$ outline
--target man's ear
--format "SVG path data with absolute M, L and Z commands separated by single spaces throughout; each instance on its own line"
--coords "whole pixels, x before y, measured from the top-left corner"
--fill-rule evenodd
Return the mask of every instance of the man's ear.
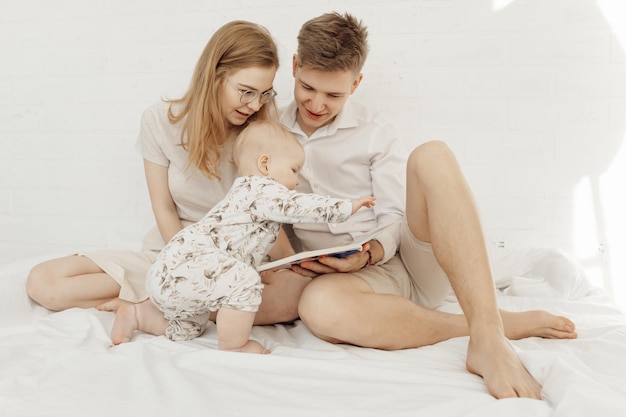
M 359 73 L 357 77 L 354 81 L 352 85 L 350 94 L 353 94 L 356 90 L 357 88 L 360 84 L 363 78 L 363 74 L 361 73 Z
M 259 170 L 263 175 L 267 175 L 269 174 L 269 170 L 268 165 L 270 160 L 270 156 L 267 154 L 263 154 L 258 158 L 257 163 L 257 165 Z
M 298 65 L 297 54 L 294 53 L 292 59 L 292 74 L 295 78 L 298 67 Z

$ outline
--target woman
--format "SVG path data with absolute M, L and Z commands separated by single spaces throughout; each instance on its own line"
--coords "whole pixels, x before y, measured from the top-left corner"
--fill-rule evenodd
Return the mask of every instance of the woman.
M 171 237 L 185 226 L 200 220 L 213 205 L 224 197 L 236 175 L 236 169 L 231 162 L 232 142 L 237 133 L 252 119 L 266 119 L 275 116 L 273 81 L 279 65 L 277 48 L 269 32 L 259 25 L 243 21 L 235 21 L 224 25 L 210 39 L 197 63 L 189 88 L 182 98 L 158 103 L 147 109 L 143 115 L 137 146 L 144 159 L 145 173 L 156 225 L 145 237 L 142 251 L 137 252 L 126 250 L 101 250 L 49 260 L 33 267 L 27 281 L 27 291 L 31 298 L 46 308 L 56 311 L 74 307 L 87 308 L 94 307 L 117 297 L 135 303 L 147 299 L 144 282 L 146 273 L 158 252 Z M 279 314 L 267 322 L 295 319 L 297 313 L 297 304 L 270 310 Z M 302 285 L 280 286 L 280 291 L 301 291 Z M 266 290 L 272 291 L 271 276 Z M 258 319 L 264 322 L 262 313 Z

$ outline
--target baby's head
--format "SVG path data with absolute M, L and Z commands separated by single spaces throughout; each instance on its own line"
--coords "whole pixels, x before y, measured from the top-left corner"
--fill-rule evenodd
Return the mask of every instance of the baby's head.
M 303 148 L 292 133 L 283 125 L 277 121 L 267 120 L 258 120 L 250 123 L 237 137 L 234 145 L 233 156 L 234 161 L 239 171 L 239 175 L 258 175 L 271 177 L 288 188 L 293 190 L 298 184 L 297 174 L 303 165 L 305 157 Z

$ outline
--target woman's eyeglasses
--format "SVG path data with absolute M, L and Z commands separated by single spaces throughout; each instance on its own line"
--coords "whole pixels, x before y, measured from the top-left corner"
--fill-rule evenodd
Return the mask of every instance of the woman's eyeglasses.
M 277 94 L 273 88 L 263 92 L 261 92 L 254 90 L 243 89 L 233 85 L 241 96 L 239 101 L 243 104 L 248 104 L 254 101 L 260 97 L 260 103 L 265 104 L 272 100 Z

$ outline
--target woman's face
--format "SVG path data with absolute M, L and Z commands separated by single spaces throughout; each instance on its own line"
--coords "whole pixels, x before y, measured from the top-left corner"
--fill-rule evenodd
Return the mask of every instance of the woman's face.
M 270 67 L 252 67 L 241 69 L 229 74 L 222 87 L 221 103 L 225 119 L 232 125 L 239 126 L 246 122 L 253 114 L 260 110 L 263 105 L 264 96 L 272 95 L 273 82 L 276 72 L 276 68 Z M 242 102 L 242 98 L 250 97 L 259 92 L 258 97 L 246 104 Z

